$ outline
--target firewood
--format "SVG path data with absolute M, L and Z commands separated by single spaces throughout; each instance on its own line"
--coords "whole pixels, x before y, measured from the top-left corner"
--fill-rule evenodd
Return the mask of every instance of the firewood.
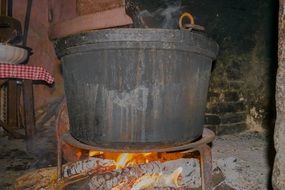
M 96 190 L 102 190 L 109 189 L 116 190 L 129 189 L 133 190 L 146 189 L 151 189 L 155 187 L 157 189 L 161 188 L 180 189 L 186 189 L 183 187 L 190 186 L 194 188 L 201 186 L 200 182 L 199 161 L 195 159 L 178 159 L 176 160 L 167 161 L 162 163 L 158 161 L 140 165 L 136 166 L 119 169 L 104 173 L 99 174 L 95 173 L 90 179 L 86 179 L 84 183 L 80 182 L 83 184 L 81 189 Z M 66 189 L 74 189 L 74 187 L 79 185 L 74 184 L 74 186 L 70 186 Z
M 25 189 L 34 190 L 38 190 L 43 188 L 46 189 L 62 189 L 67 183 L 71 183 L 78 180 L 78 178 L 83 178 L 94 172 L 98 173 L 102 172 L 106 172 L 106 170 L 112 170 L 115 168 L 114 161 L 104 159 L 96 158 L 88 158 L 90 159 L 78 161 L 74 163 L 68 163 L 63 165 L 63 180 L 58 181 L 57 171 L 57 167 L 44 168 L 32 171 L 17 179 L 14 187 L 18 190 L 27 190 Z
M 154 187 L 148 190 L 194 190 L 188 187 L 180 187 L 176 188 L 172 187 Z
M 100 158 L 90 158 L 88 159 L 66 164 L 63 167 L 63 180 L 57 181 L 56 167 L 41 169 L 30 173 L 18 179 L 16 185 L 16 189 L 43 189 L 88 190 L 138 190 L 142 189 L 155 190 L 196 190 L 201 189 L 201 183 L 199 162 L 197 159 L 189 158 L 184 158 L 162 162 L 158 161 L 148 163 L 120 169 L 116 169 L 116 164 L 114 161 Z M 224 179 L 222 172 L 218 169 L 213 170 L 213 179 L 216 179 L 215 186 L 222 183 Z
M 111 189 L 121 184 L 125 184 L 132 183 L 139 178 L 146 174 L 160 173 L 162 170 L 162 164 L 159 162 L 152 162 L 150 163 L 144 164 L 133 167 L 128 167 L 123 169 L 119 169 L 109 172 L 101 174 L 95 175 L 93 176 L 88 184 L 90 190 L 102 190 Z
M 98 171 L 103 172 L 115 169 L 115 162 L 112 160 L 103 159 L 99 158 L 93 158 L 93 157 L 80 161 L 78 161 L 73 163 L 69 163 L 63 166 L 63 177 L 71 177 L 77 175 L 86 175 L 87 173 L 100 172 Z

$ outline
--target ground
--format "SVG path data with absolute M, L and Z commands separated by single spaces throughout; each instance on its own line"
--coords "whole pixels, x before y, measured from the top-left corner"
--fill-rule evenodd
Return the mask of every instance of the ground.
M 218 165 L 223 171 L 226 178 L 226 183 L 238 190 L 264 190 L 268 189 L 268 181 L 270 178 L 270 171 L 269 158 L 272 153 L 268 154 L 268 146 L 269 144 L 266 136 L 262 134 L 253 132 L 244 132 L 244 133 L 233 135 L 225 135 L 216 138 L 212 146 L 214 165 Z M 8 139 L 7 136 L 0 136 L 0 190 L 13 189 L 13 184 L 16 178 L 28 171 L 31 171 L 39 166 L 34 158 L 25 152 L 26 145 L 23 140 Z
M 270 147 L 270 138 L 262 134 L 248 131 L 243 133 L 234 135 L 226 135 L 217 137 L 213 144 L 212 149 L 214 164 L 219 166 L 222 170 L 226 178 L 226 183 L 231 186 L 238 190 L 263 190 L 270 189 L 271 171 L 270 167 L 274 153 Z
M 15 179 L 19 177 L 29 170 L 29 168 L 33 168 L 33 164 L 35 163 L 35 159 L 27 154 L 25 151 L 26 147 L 24 141 L 25 140 L 14 140 L 16 139 L 10 140 L 7 136 L 5 137 L 1 136 L 0 139 L 0 145 L 1 143 L 0 150 L 0 189 L 3 190 L 8 190 L 12 189 Z

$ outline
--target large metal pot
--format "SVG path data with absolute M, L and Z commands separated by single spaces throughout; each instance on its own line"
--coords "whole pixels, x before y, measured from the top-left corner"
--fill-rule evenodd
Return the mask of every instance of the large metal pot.
M 202 34 L 183 30 L 147 29 L 108 29 L 83 33 L 58 40 L 55 44 L 57 53 L 63 64 L 63 71 L 65 90 L 70 121 L 70 127 L 71 135 L 83 143 L 104 148 L 132 150 L 145 148 L 152 149 L 178 145 L 190 142 L 200 137 L 203 130 L 204 114 L 212 60 L 216 58 L 218 47 L 216 43 Z

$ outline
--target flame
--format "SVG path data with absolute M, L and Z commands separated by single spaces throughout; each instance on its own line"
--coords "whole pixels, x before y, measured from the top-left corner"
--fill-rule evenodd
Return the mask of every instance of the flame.
M 116 161 L 116 166 L 117 170 L 119 168 L 123 168 L 127 166 L 128 166 L 128 164 L 132 159 L 134 155 L 130 153 L 123 153 L 119 155 Z
M 177 188 L 181 186 L 178 183 L 179 177 L 183 170 L 183 168 L 182 167 L 178 167 L 173 173 L 169 174 L 146 174 L 136 180 L 131 189 L 132 190 L 137 190 L 148 189 L 155 186 L 172 187 Z
M 116 163 L 116 169 L 123 168 L 130 166 L 134 166 L 140 164 L 142 164 L 154 161 L 159 161 L 163 162 L 164 161 L 177 159 L 182 158 L 184 154 L 182 153 L 159 153 L 155 152 L 139 153 L 123 153 L 105 152 L 97 151 L 91 150 L 93 151 L 89 151 L 89 156 L 92 157 L 98 157 L 106 159 L 114 160 Z
M 88 153 L 83 150 L 74 148 L 70 150 L 70 147 L 66 147 L 66 150 L 63 146 L 64 153 L 70 153 L 67 151 L 72 150 L 69 152 L 74 154 L 75 159 L 79 160 L 85 157 L 85 156 L 103 158 L 101 159 L 115 160 L 115 169 L 121 169 L 126 167 L 130 167 L 155 161 L 166 162 L 164 161 L 174 160 L 185 157 L 185 154 L 180 152 L 166 153 L 151 152 L 141 153 L 127 153 L 109 152 L 105 152 L 94 150 L 90 150 Z M 148 173 L 139 178 L 134 181 L 132 181 L 129 187 L 132 190 L 148 189 L 148 188 L 165 186 L 163 187 L 172 187 L 176 188 L 179 187 L 179 180 L 183 169 L 182 167 L 178 167 L 171 173 L 164 174 L 163 172 L 159 173 Z M 126 184 L 122 183 L 117 185 L 117 186 L 112 188 L 112 190 L 118 190 L 124 188 Z
M 81 151 L 77 151 L 75 154 L 77 159 L 79 160 L 81 158 L 82 154 L 82 152 Z
M 138 190 L 147 189 L 153 186 L 159 179 L 160 175 L 158 174 L 147 174 L 141 177 L 137 180 L 136 181 L 132 187 L 131 190 Z
M 98 156 L 104 154 L 104 152 L 94 150 L 90 150 L 89 153 L 89 157 L 93 157 Z
M 183 169 L 182 167 L 179 167 L 169 175 L 162 175 L 160 179 L 160 183 L 167 187 L 180 187 L 179 183 L 178 185 L 178 180 L 181 173 L 182 173 Z

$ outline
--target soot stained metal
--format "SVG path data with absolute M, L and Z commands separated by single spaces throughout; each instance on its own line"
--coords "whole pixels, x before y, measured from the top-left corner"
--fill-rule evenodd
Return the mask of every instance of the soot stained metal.
M 163 29 L 130 29 L 111 29 L 87 32 L 63 38 L 56 42 L 56 51 L 62 62 L 66 97 L 70 122 L 70 132 L 73 137 L 82 142 L 97 147 L 128 150 L 145 148 L 152 149 L 175 146 L 188 143 L 202 136 L 204 116 L 210 74 L 212 62 L 216 57 L 218 50 L 218 45 L 203 34 L 196 31 Z

